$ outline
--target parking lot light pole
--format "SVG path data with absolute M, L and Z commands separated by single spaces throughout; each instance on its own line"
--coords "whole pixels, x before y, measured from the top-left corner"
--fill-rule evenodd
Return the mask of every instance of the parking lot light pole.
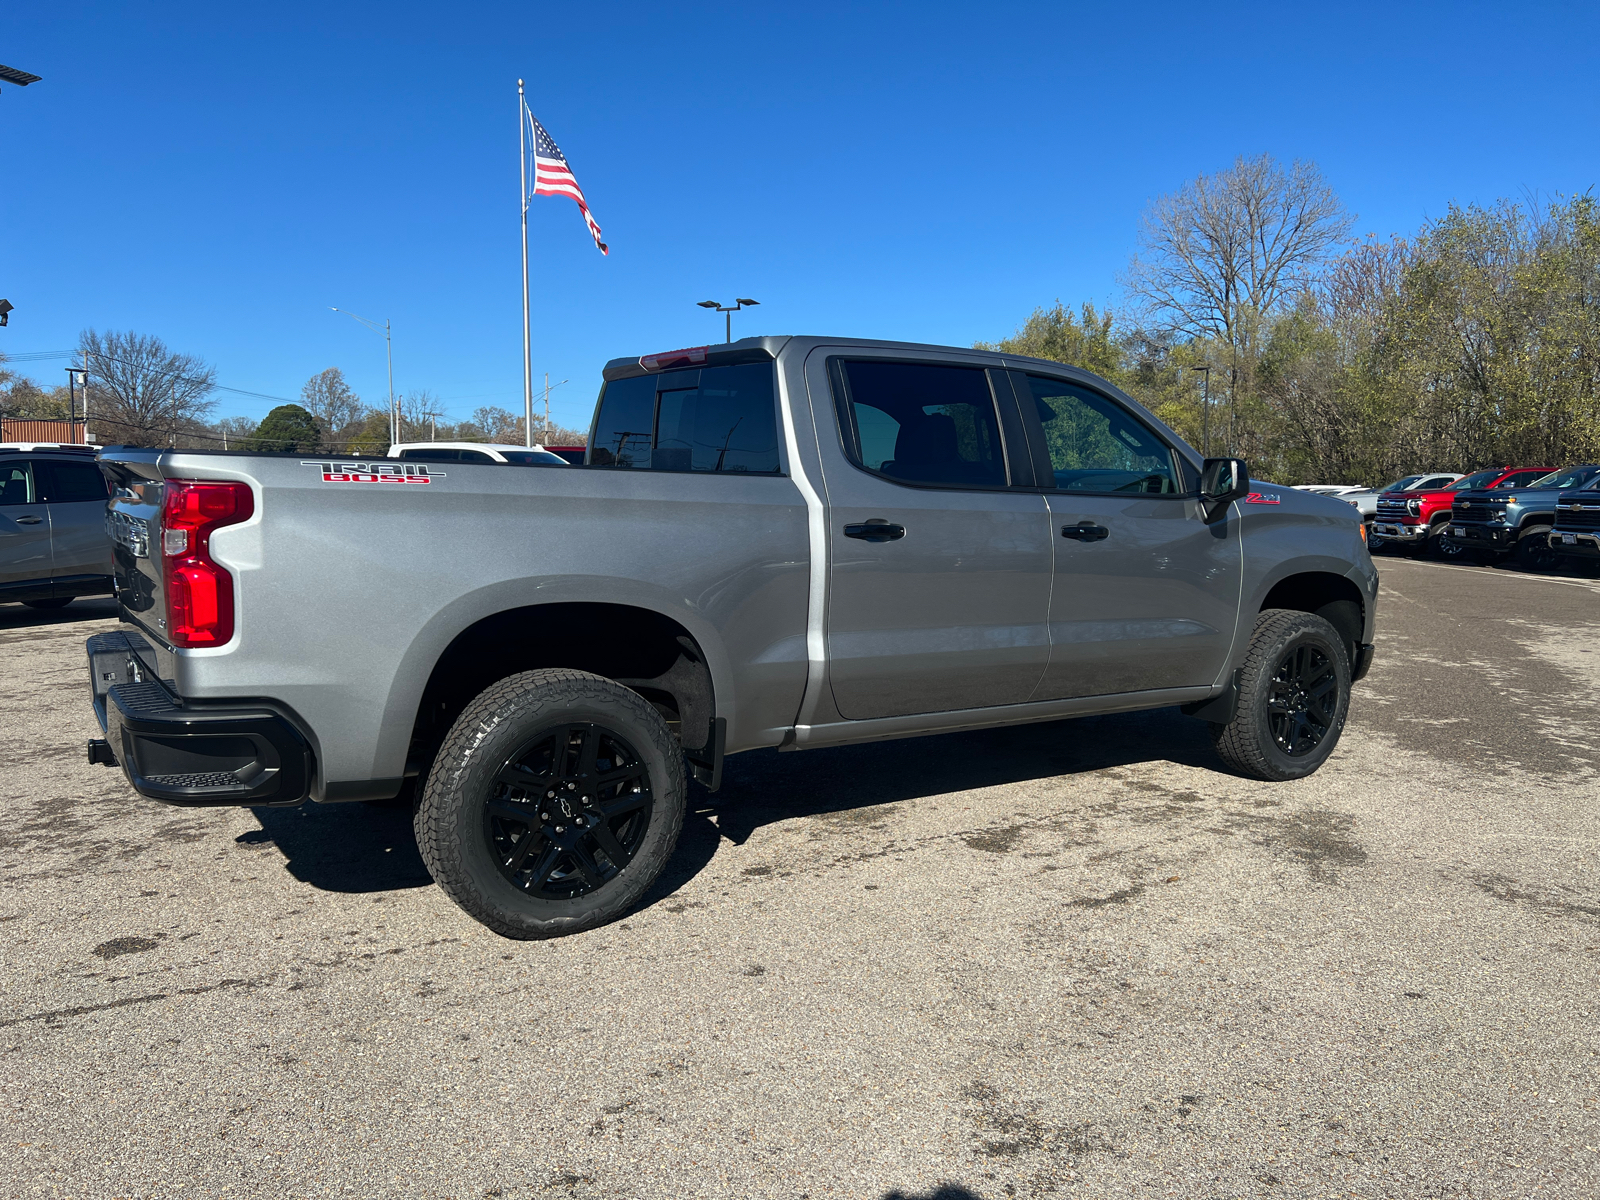
M 1202 448 L 1204 457 L 1209 457 L 1209 376 L 1212 369 L 1210 364 L 1193 368 L 1197 371 L 1204 373 L 1204 385 L 1202 411 Z
M 351 317 L 370 329 L 380 333 L 385 337 L 388 357 L 388 376 L 389 408 L 391 431 L 391 445 L 400 441 L 399 420 L 393 387 L 391 326 L 388 318 L 380 325 L 375 321 L 336 307 L 331 307 L 331 311 L 339 312 Z
M 731 343 L 731 314 L 744 307 L 757 306 L 760 302 L 747 298 L 737 298 L 734 306 L 726 307 L 714 300 L 698 302 L 698 306 L 726 314 L 726 321 L 725 338 L 726 342 Z

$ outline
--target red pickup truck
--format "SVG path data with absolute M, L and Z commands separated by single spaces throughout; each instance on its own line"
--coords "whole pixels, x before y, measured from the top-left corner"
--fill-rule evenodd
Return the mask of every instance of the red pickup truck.
M 1370 542 L 1373 549 L 1392 543 L 1410 546 L 1419 551 L 1441 557 L 1454 557 L 1460 550 L 1443 536 L 1448 526 L 1455 493 L 1476 489 L 1494 489 L 1524 486 L 1557 469 L 1553 467 L 1515 467 L 1505 466 L 1477 472 L 1457 480 L 1445 488 L 1436 490 L 1390 492 L 1378 497 Z

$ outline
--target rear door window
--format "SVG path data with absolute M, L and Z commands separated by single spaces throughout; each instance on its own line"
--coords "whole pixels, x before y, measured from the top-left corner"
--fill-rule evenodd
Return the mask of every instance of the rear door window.
M 14 461 L 0 464 L 0 506 L 32 504 L 36 502 L 34 478 L 30 463 L 26 461 Z
M 1048 450 L 1056 489 L 1107 494 L 1143 494 L 1174 495 L 1181 491 L 1171 448 L 1121 406 L 1087 388 L 1059 379 L 1029 375 L 1027 381 Z
M 960 487 L 1003 487 L 1007 485 L 1005 458 L 996 408 L 987 373 L 982 367 L 875 360 L 836 360 L 835 389 L 839 391 L 841 427 L 847 451 L 860 466 L 899 482 Z
M 54 461 L 40 464 L 42 477 L 39 481 L 41 498 L 48 503 L 104 502 L 110 494 L 106 479 L 99 468 L 89 463 Z
M 773 363 L 763 362 L 671 372 L 609 381 L 602 394 L 587 464 L 594 466 L 699 473 L 776 474 L 780 470 Z

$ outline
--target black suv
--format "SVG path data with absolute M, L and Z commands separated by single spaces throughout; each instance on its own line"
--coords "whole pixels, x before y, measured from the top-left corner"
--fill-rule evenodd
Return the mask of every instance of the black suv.
M 61 608 L 77 597 L 112 593 L 112 543 L 105 530 L 108 483 L 94 461 L 95 448 L 0 444 L 0 602 L 20 602 L 36 608 Z

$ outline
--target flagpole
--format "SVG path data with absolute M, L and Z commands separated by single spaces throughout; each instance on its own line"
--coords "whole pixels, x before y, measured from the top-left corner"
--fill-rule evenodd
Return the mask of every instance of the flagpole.
M 521 173 L 522 294 L 523 302 L 525 425 L 525 446 L 533 446 L 532 428 L 531 332 L 527 218 L 528 199 L 526 160 L 527 126 L 523 79 L 518 79 L 519 108 L 519 138 Z

